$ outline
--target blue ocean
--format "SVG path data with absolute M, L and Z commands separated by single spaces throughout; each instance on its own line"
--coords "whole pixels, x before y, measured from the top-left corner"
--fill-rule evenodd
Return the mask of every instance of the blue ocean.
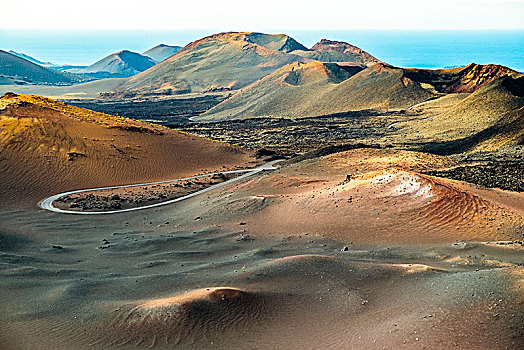
M 510 31 L 412 31 L 402 30 L 332 31 L 312 30 L 304 31 L 282 30 L 273 32 L 287 33 L 308 47 L 323 38 L 348 42 L 365 50 L 379 59 L 396 66 L 407 67 L 438 68 L 462 66 L 473 62 L 481 64 L 491 63 L 504 65 L 524 73 L 524 30 Z M 160 43 L 183 46 L 192 41 L 218 31 L 68 31 L 51 31 L 5 30 L 0 29 L 0 49 L 22 52 L 41 60 L 59 64 L 89 65 L 111 53 L 125 49 L 142 52 Z

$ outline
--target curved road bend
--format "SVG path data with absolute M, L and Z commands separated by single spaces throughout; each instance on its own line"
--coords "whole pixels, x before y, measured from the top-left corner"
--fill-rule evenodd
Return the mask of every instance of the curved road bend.
M 40 202 L 40 208 L 58 213 L 67 214 L 92 215 L 112 214 L 139 210 L 151 208 L 165 205 L 181 201 L 229 184 L 233 182 L 239 181 L 262 171 L 278 169 L 273 165 L 283 160 L 275 160 L 251 169 L 237 170 L 204 174 L 180 179 L 168 180 L 138 184 L 114 186 L 86 189 L 76 190 L 60 193 L 47 198 Z M 181 197 L 166 201 L 139 207 L 108 211 L 91 212 L 83 211 L 85 212 L 60 209 L 53 206 L 53 202 L 64 196 L 74 194 L 85 192 L 123 188 L 143 186 L 181 181 L 194 179 L 211 176 L 219 174 L 231 174 L 234 173 L 246 173 L 237 177 L 211 186 L 206 188 Z

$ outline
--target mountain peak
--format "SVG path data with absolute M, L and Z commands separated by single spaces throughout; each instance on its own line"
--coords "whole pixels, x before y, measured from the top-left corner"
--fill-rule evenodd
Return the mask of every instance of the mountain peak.
M 149 57 L 133 51 L 126 50 L 122 50 L 109 55 L 86 68 L 77 71 L 80 73 L 92 75 L 103 78 L 110 77 L 128 77 L 149 69 L 157 63 L 156 61 Z
M 342 54 L 348 56 L 352 61 L 361 64 L 369 65 L 367 66 L 382 62 L 376 58 L 358 47 L 342 41 L 337 41 L 325 39 L 321 39 L 319 42 L 312 46 L 311 50 L 323 53 L 335 53 Z
M 172 46 L 165 44 L 160 44 L 142 53 L 143 55 L 151 58 L 157 62 L 161 62 L 168 58 L 180 50 L 182 48 L 179 46 Z

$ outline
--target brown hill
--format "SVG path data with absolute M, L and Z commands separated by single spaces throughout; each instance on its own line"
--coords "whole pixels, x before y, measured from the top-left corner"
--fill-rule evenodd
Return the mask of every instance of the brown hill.
M 284 66 L 292 62 L 310 62 L 314 60 L 329 62 L 347 62 L 354 65 L 370 66 L 380 61 L 359 48 L 346 43 L 323 40 L 312 48 L 308 49 L 289 36 L 282 34 L 275 35 L 259 33 L 231 32 L 217 34 L 198 40 L 189 44 L 160 64 L 128 80 L 120 89 L 118 95 L 153 94 L 172 94 L 193 92 L 235 90 L 246 86 Z
M 433 243 L 454 242 L 458 240 L 475 241 L 498 240 L 513 240 L 522 238 L 521 228 L 524 223 L 522 215 L 521 197 L 513 194 L 515 202 L 502 202 L 500 196 L 495 191 L 483 190 L 465 183 L 422 175 L 422 171 L 453 166 L 454 162 L 447 157 L 415 152 L 368 149 L 355 149 L 282 166 L 278 170 L 238 185 L 232 196 L 217 196 L 210 199 L 205 209 L 215 213 L 221 218 L 228 217 L 233 228 L 242 219 L 255 232 L 260 229 L 269 234 L 303 235 L 307 232 L 311 238 L 318 234 L 344 242 Z M 210 217 L 203 211 L 201 217 Z
M 246 164 L 251 158 L 241 149 L 147 123 L 90 111 L 38 96 L 7 93 L 0 100 L 0 181 L 2 188 L 0 195 L 1 206 L 7 208 L 35 205 L 37 201 L 49 195 L 73 189 L 143 182 L 153 180 L 174 179 L 198 173 Z
M 261 79 L 203 114 L 202 119 L 206 120 L 271 116 L 278 116 L 299 117 L 325 115 L 356 110 L 375 109 L 406 108 L 417 103 L 422 102 L 435 95 L 432 91 L 424 88 L 418 83 L 406 77 L 403 70 L 383 64 L 377 64 L 369 68 L 364 67 L 322 63 L 317 61 L 305 64 L 301 63 L 292 63 Z
M 323 39 L 310 48 L 312 50 L 302 51 L 293 51 L 292 53 L 297 54 L 303 57 L 324 62 L 349 62 L 361 65 L 370 66 L 382 62 L 365 51 L 348 43 L 339 41 L 332 41 L 327 39 Z
M 406 127 L 404 137 L 409 139 L 424 135 L 425 141 L 429 142 L 428 150 L 446 153 L 455 153 L 473 150 L 493 150 L 506 145 L 516 145 L 524 143 L 524 76 L 517 77 L 506 76 L 498 77 L 487 83 L 471 94 L 448 95 L 444 98 L 428 102 L 416 107 L 422 119 L 399 125 L 399 128 Z M 433 146 L 431 142 L 439 142 Z
M 257 80 L 267 74 L 293 61 L 304 61 L 302 57 L 288 53 L 289 51 L 307 49 L 293 39 L 286 35 L 272 35 L 257 33 L 220 33 L 198 40 L 187 45 L 171 57 L 150 69 L 129 79 L 122 87 L 126 94 L 170 94 L 216 90 L 227 90 L 241 88 Z
M 437 91 L 445 93 L 469 93 L 477 90 L 484 85 L 501 76 L 519 76 L 519 73 L 507 67 L 493 64 L 481 65 L 473 63 L 464 67 L 449 69 L 428 70 L 426 69 L 405 69 L 405 76 L 421 83 L 428 83 L 434 86 Z
M 142 55 L 149 57 L 157 62 L 159 62 L 163 61 L 171 56 L 182 48 L 183 47 L 177 46 L 172 46 L 164 44 L 160 44 L 142 53 Z
M 99 78 L 119 78 L 132 76 L 153 66 L 158 62 L 148 56 L 127 50 L 123 50 L 109 55 L 89 66 L 85 68 L 69 70 L 75 73 L 85 74 L 91 76 Z

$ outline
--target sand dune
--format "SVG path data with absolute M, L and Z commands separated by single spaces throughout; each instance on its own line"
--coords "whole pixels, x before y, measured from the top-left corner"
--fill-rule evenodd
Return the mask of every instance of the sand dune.
M 147 347 L 185 345 L 193 343 L 201 344 L 206 343 L 206 338 L 212 339 L 218 335 L 222 337 L 232 336 L 251 323 L 264 318 L 271 305 L 264 300 L 269 297 L 255 293 L 243 291 L 236 288 L 220 287 L 214 287 L 191 291 L 174 297 L 147 300 L 142 303 L 121 306 L 116 309 L 114 319 L 107 325 L 103 325 L 105 336 L 91 344 L 104 347 L 108 345 Z
M 347 253 L 336 250 L 336 243 L 311 237 L 314 243 L 295 240 L 262 240 L 249 243 L 256 253 L 239 261 L 227 245 L 228 238 L 224 236 L 208 247 L 209 256 L 201 256 L 198 261 L 181 260 L 189 267 L 180 267 L 180 260 L 168 257 L 163 264 L 136 271 L 135 264 L 150 258 L 143 254 L 133 256 L 134 266 L 121 269 L 118 276 L 111 277 L 89 269 L 97 265 L 92 261 L 71 269 L 70 274 L 89 274 L 89 280 L 76 282 L 64 281 L 67 285 L 57 289 L 56 284 L 44 281 L 38 284 L 38 288 L 45 291 L 31 311 L 26 302 L 9 316 L 10 323 L 1 324 L 8 344 L 12 344 L 14 336 L 30 325 L 31 332 L 25 331 L 24 343 L 37 348 L 52 346 L 57 349 L 76 348 L 151 348 L 211 349 L 215 348 L 254 349 L 268 348 L 275 349 L 348 349 L 417 348 L 447 349 L 451 347 L 497 349 L 501 347 L 516 349 L 521 338 L 518 328 L 522 323 L 522 311 L 517 307 L 522 301 L 518 291 L 522 283 L 522 268 L 516 267 L 492 270 L 477 264 L 458 266 L 444 259 L 446 252 L 444 247 L 414 250 L 396 248 L 369 251 L 362 247 L 353 247 Z M 113 256 L 113 265 L 128 262 L 131 258 L 106 251 L 106 255 Z M 481 252 L 473 249 L 455 251 L 455 256 L 465 257 Z M 196 242 L 179 240 L 177 249 L 182 252 Z M 406 255 L 428 263 L 419 265 L 402 262 Z M 292 255 L 299 248 L 319 253 Z M 187 286 L 207 284 L 215 287 L 187 289 Z M 4 273 L 4 282 L 13 287 L 12 277 Z M 228 287 L 220 287 L 217 280 L 228 279 Z M 245 270 L 233 272 L 232 267 L 247 265 Z M 161 239 L 160 234 L 149 234 L 149 240 Z M 200 232 L 205 238 L 217 236 L 210 232 Z M 171 270 L 183 268 L 190 276 Z M 27 287 L 23 293 L 30 293 L 34 287 Z M 71 253 L 79 257 L 86 252 Z M 44 311 L 52 304 L 52 311 Z M 152 275 L 161 271 L 163 276 Z M 441 264 L 439 269 L 430 266 Z
M 4 349 L 129 349 L 133 348 L 228 349 L 358 349 L 409 348 L 517 349 L 522 340 L 523 313 L 521 309 L 523 280 L 521 251 L 482 241 L 491 233 L 476 235 L 468 231 L 465 236 L 480 242 L 455 242 L 445 226 L 429 225 L 439 214 L 432 214 L 427 219 L 411 211 L 429 227 L 404 222 L 404 231 L 391 232 L 400 221 L 372 213 L 375 206 L 382 210 L 393 198 L 418 208 L 430 199 L 429 209 L 446 202 L 446 195 L 467 196 L 477 195 L 495 210 L 505 207 L 506 213 L 494 215 L 495 223 L 502 223 L 511 212 L 513 194 L 507 192 L 503 198 L 478 192 L 455 193 L 462 185 L 420 175 L 420 171 L 436 166 L 451 166 L 449 158 L 402 151 L 354 150 L 288 165 L 277 173 L 261 175 L 249 182 L 176 204 L 136 214 L 126 213 L 95 218 L 63 216 L 34 208 L 0 213 L 1 278 L 0 299 L 0 336 Z M 338 214 L 327 201 L 338 185 L 347 194 L 356 189 L 367 195 L 368 209 L 362 208 L 353 225 L 382 221 L 382 230 L 352 237 L 347 217 Z M 317 221 L 325 224 L 335 219 L 347 224 L 339 233 L 326 224 L 319 233 L 310 228 L 296 230 L 292 220 L 310 225 Z M 295 216 L 267 215 L 269 209 L 288 210 L 290 199 L 295 201 Z M 330 212 L 313 212 L 315 202 L 307 199 L 312 194 L 327 206 Z M 411 212 L 405 206 L 398 206 L 399 216 Z M 346 183 L 347 172 L 355 176 Z

